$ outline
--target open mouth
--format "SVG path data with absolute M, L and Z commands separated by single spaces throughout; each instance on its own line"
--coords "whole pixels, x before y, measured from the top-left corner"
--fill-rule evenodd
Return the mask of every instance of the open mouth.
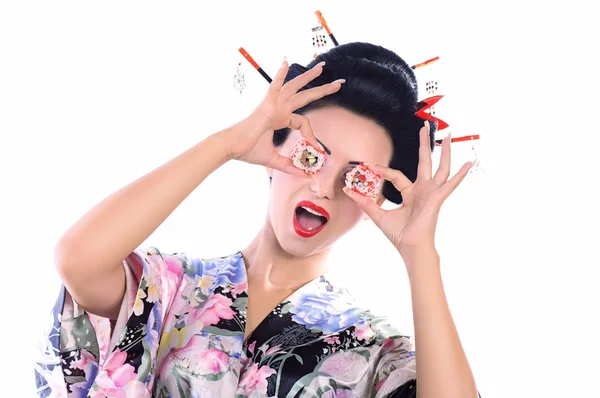
M 326 210 L 308 201 L 301 201 L 296 207 L 294 215 L 294 229 L 301 237 L 312 237 L 322 230 L 328 221 L 330 217 Z

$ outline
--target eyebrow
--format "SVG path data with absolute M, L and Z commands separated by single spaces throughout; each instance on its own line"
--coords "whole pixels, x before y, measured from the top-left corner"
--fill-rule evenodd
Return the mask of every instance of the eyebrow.
M 325 146 L 325 144 L 317 138 L 317 141 L 322 145 L 324 149 L 327 154 L 327 155 L 331 155 L 331 151 Z M 349 161 L 348 164 L 351 165 L 358 165 L 362 162 L 356 161 Z
M 317 141 L 322 145 L 324 149 L 327 154 L 327 155 L 331 155 L 331 151 L 317 138 Z

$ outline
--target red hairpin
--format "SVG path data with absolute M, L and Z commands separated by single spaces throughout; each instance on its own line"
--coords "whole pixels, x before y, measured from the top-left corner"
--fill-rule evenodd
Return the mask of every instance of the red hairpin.
M 480 137 L 477 133 L 477 135 L 471 135 L 459 137 L 451 138 L 451 143 L 476 140 L 480 139 Z M 435 145 L 437 146 L 441 146 L 443 139 L 438 139 L 440 140 L 435 140 Z
M 439 56 L 433 58 L 419 64 L 410 67 L 413 69 L 417 69 L 421 67 L 423 67 L 432 63 L 439 60 L 440 59 Z
M 430 108 L 441 99 L 444 95 L 438 95 L 426 99 L 421 101 L 417 105 L 418 111 L 414 114 L 424 120 L 436 121 L 437 125 L 437 130 L 439 131 L 448 127 L 448 123 L 447 123 L 440 119 L 424 111 Z

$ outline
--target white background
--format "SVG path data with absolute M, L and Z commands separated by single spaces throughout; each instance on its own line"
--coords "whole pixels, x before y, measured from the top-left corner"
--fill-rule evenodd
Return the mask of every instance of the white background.
M 598 207 L 597 144 L 599 139 L 596 71 L 593 13 L 571 2 L 564 6 L 527 2 L 360 2 L 201 2 L 7 2 L 0 4 L 0 172 L 1 182 L 0 233 L 2 251 L 0 396 L 34 396 L 31 351 L 61 286 L 52 263 L 53 248 L 62 233 L 87 210 L 109 194 L 175 156 L 208 135 L 246 116 L 266 89 L 266 81 L 247 67 L 248 91 L 242 98 L 231 87 L 240 45 L 245 47 L 272 77 L 285 54 L 290 61 L 305 64 L 311 60 L 310 29 L 320 8 L 340 43 L 367 40 L 393 49 L 411 65 L 439 55 L 444 69 L 446 119 L 454 135 L 481 134 L 479 150 L 486 172 L 470 175 L 442 208 L 437 236 L 446 292 L 459 333 L 483 397 L 598 397 L 598 308 Z M 182 251 L 205 257 L 225 255 L 244 247 L 262 224 L 269 185 L 263 169 L 239 163 L 229 163 L 209 177 L 146 242 L 165 251 Z M 401 259 L 382 235 L 366 222 L 340 241 L 332 257 L 331 274 L 376 312 L 388 315 L 399 329 L 413 334 L 409 287 Z M 470 147 L 453 144 L 453 169 L 469 160 Z M 354 251 L 359 238 L 368 241 L 368 250 Z

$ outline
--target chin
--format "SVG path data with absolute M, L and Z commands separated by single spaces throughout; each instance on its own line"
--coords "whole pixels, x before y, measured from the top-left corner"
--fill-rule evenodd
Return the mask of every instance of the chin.
M 281 248 L 287 253 L 295 257 L 302 258 L 309 257 L 318 253 L 325 249 L 320 242 L 313 240 L 307 240 L 299 237 L 298 236 L 296 240 L 294 236 L 288 236 L 277 240 Z
M 281 233 L 275 232 L 275 237 L 282 250 L 292 256 L 300 258 L 306 258 L 319 253 L 331 247 L 331 244 L 327 244 L 325 235 L 320 234 L 311 238 L 304 238 L 298 235 L 293 229 L 290 229 Z

